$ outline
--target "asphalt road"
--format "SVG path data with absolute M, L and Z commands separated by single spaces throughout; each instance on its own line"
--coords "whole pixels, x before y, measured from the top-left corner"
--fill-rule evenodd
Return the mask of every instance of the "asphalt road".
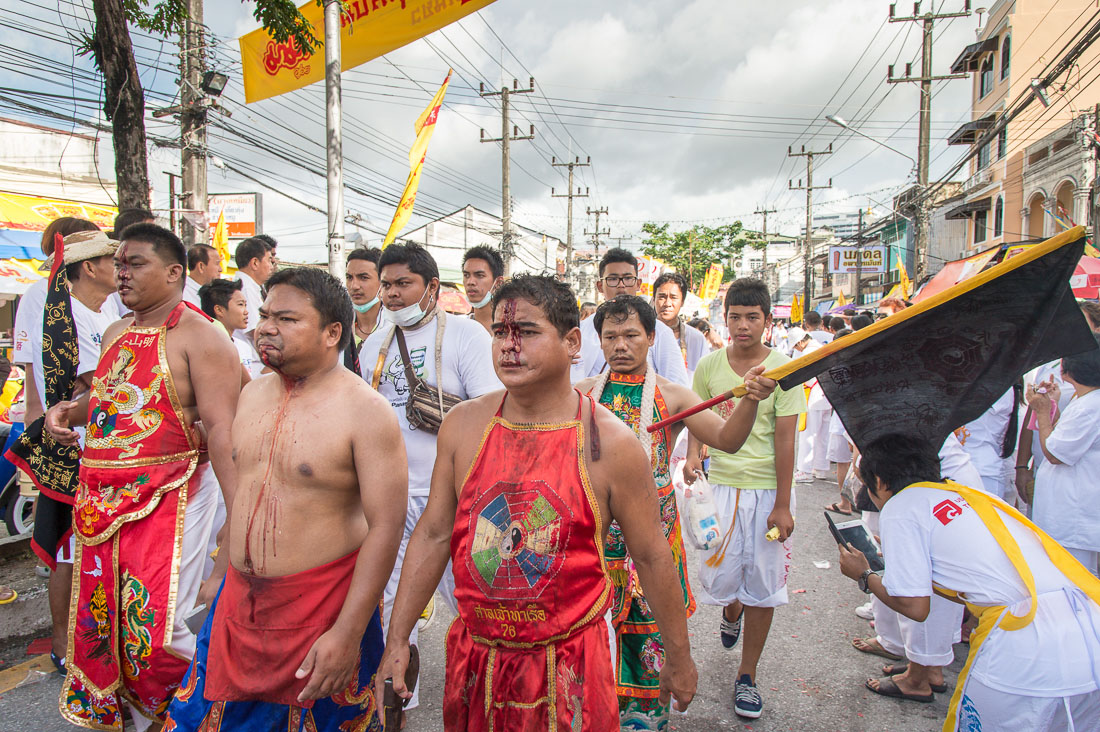
M 732 690 L 741 647 L 726 651 L 718 640 L 719 608 L 701 605 L 689 622 L 693 653 L 700 675 L 698 695 L 686 715 L 672 718 L 671 728 L 683 732 L 711 732 L 715 730 L 880 732 L 940 730 L 949 697 L 967 647 L 956 646 L 957 661 L 947 670 L 948 694 L 939 695 L 932 705 L 881 698 L 862 687 L 865 680 L 876 673 L 884 661 L 851 649 L 851 639 L 872 634 L 867 622 L 856 617 L 852 610 L 866 600 L 851 581 L 839 574 L 836 548 L 828 534 L 821 512 L 823 505 L 835 499 L 835 487 L 819 481 L 811 485 L 799 485 L 789 605 L 778 610 L 760 666 L 758 684 L 764 698 L 764 714 L 758 721 L 740 720 L 733 712 Z M 60 732 L 75 729 L 60 718 L 56 706 L 61 680 L 55 674 L 0 695 L 0 732 Z M 437 617 L 421 635 L 422 675 L 421 707 L 410 714 L 407 732 L 435 732 L 442 729 L 443 639 L 450 620 L 446 606 L 437 602 Z M 815 568 L 814 560 L 829 560 L 829 569 Z M 696 561 L 689 553 L 693 579 Z

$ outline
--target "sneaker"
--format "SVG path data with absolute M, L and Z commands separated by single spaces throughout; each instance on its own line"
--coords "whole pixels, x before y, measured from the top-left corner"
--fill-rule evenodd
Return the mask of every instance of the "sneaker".
M 741 633 L 744 607 L 735 621 L 728 621 L 723 610 L 720 627 L 720 636 L 722 644 L 726 649 L 732 649 L 736 644 Z
M 435 606 L 435 595 L 433 594 L 418 620 L 418 629 L 422 631 L 430 626 L 434 618 Z
M 763 704 L 761 695 L 749 674 L 742 674 L 735 683 L 735 712 L 738 716 L 755 719 L 761 717 Z
M 799 471 L 795 473 L 794 479 L 796 483 L 812 483 L 814 479 L 812 474 Z
M 874 618 L 871 601 L 857 607 L 854 612 L 860 618 L 870 621 Z

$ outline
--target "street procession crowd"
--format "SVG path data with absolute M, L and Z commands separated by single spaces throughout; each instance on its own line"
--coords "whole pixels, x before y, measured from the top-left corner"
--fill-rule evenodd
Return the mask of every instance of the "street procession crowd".
M 610 248 L 598 263 L 601 304 L 579 303 L 569 287 L 551 276 L 506 276 L 499 251 L 481 245 L 466 252 L 461 270 L 471 315 L 448 314 L 440 304 L 440 272 L 429 250 L 412 243 L 350 252 L 345 283 L 314 267 L 277 268 L 275 240 L 257 235 L 236 246 L 234 279 L 226 279 L 216 248 L 185 245 L 146 211 L 122 211 L 111 233 L 79 219 L 56 219 L 41 240 L 52 273 L 18 304 L 14 363 L 25 372 L 26 430 L 8 454 L 39 490 L 32 546 L 49 568 L 54 662 L 65 678 L 58 706 L 67 721 L 94 729 L 351 731 L 399 727 L 418 702 L 420 654 L 444 653 L 443 730 L 661 730 L 692 701 L 698 683 L 686 623 L 698 602 L 722 607 L 720 642 L 741 652 L 728 688 L 735 714 L 753 720 L 765 710 L 758 669 L 776 608 L 787 604 L 797 484 L 835 480 L 838 498 L 826 508 L 845 528 L 864 531 L 869 551 L 836 532 L 841 572 L 869 597 L 856 613 L 874 622 L 874 633 L 853 646 L 891 661 L 866 688 L 903 701 L 927 702 L 948 691 L 943 672 L 959 639 L 969 638 L 970 655 L 953 688 L 944 730 L 1100 730 L 1100 352 L 1092 343 L 1029 374 L 939 445 L 903 429 L 866 440 L 849 431 L 817 379 L 785 388 L 769 375 L 802 356 L 865 338 L 911 305 L 901 299 L 780 324 L 764 282 L 746 277 L 728 285 L 718 323 L 680 317 L 689 285 L 680 273 L 661 274 L 650 298 L 639 297 L 638 261 L 627 249 Z M 456 613 L 443 650 L 418 648 L 418 629 L 439 600 Z M 1070 313 L 1100 333 L 1100 306 L 1086 301 Z M 690 582 L 685 542 L 696 548 L 698 587 Z

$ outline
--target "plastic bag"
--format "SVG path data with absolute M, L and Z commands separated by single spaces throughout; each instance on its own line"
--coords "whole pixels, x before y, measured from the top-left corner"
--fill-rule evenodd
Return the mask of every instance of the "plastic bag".
M 701 473 L 697 473 L 695 482 L 691 485 L 684 485 L 684 501 L 686 520 L 686 537 L 690 545 L 699 550 L 707 550 L 719 545 L 722 537 L 722 531 L 712 490 L 706 477 Z

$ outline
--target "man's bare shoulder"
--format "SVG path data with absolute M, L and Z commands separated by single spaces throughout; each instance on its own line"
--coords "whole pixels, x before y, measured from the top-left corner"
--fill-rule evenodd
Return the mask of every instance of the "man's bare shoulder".
M 341 367 L 337 369 L 332 376 L 333 394 L 332 402 L 334 407 L 343 411 L 353 411 L 359 413 L 359 418 L 368 415 L 394 412 L 391 404 L 374 389 L 357 373 Z
M 658 375 L 656 384 L 671 412 L 676 413 L 699 401 L 698 397 L 693 390 L 683 385 Z
M 118 338 L 122 334 L 124 330 L 132 324 L 133 320 L 133 316 L 129 315 L 121 319 L 110 324 L 104 331 L 102 339 L 103 348 L 105 348 Z
M 464 428 L 479 424 L 484 425 L 495 415 L 502 402 L 505 393 L 503 389 L 487 393 L 481 396 L 466 400 L 457 404 L 450 410 L 445 418 L 444 422 L 460 425 Z

